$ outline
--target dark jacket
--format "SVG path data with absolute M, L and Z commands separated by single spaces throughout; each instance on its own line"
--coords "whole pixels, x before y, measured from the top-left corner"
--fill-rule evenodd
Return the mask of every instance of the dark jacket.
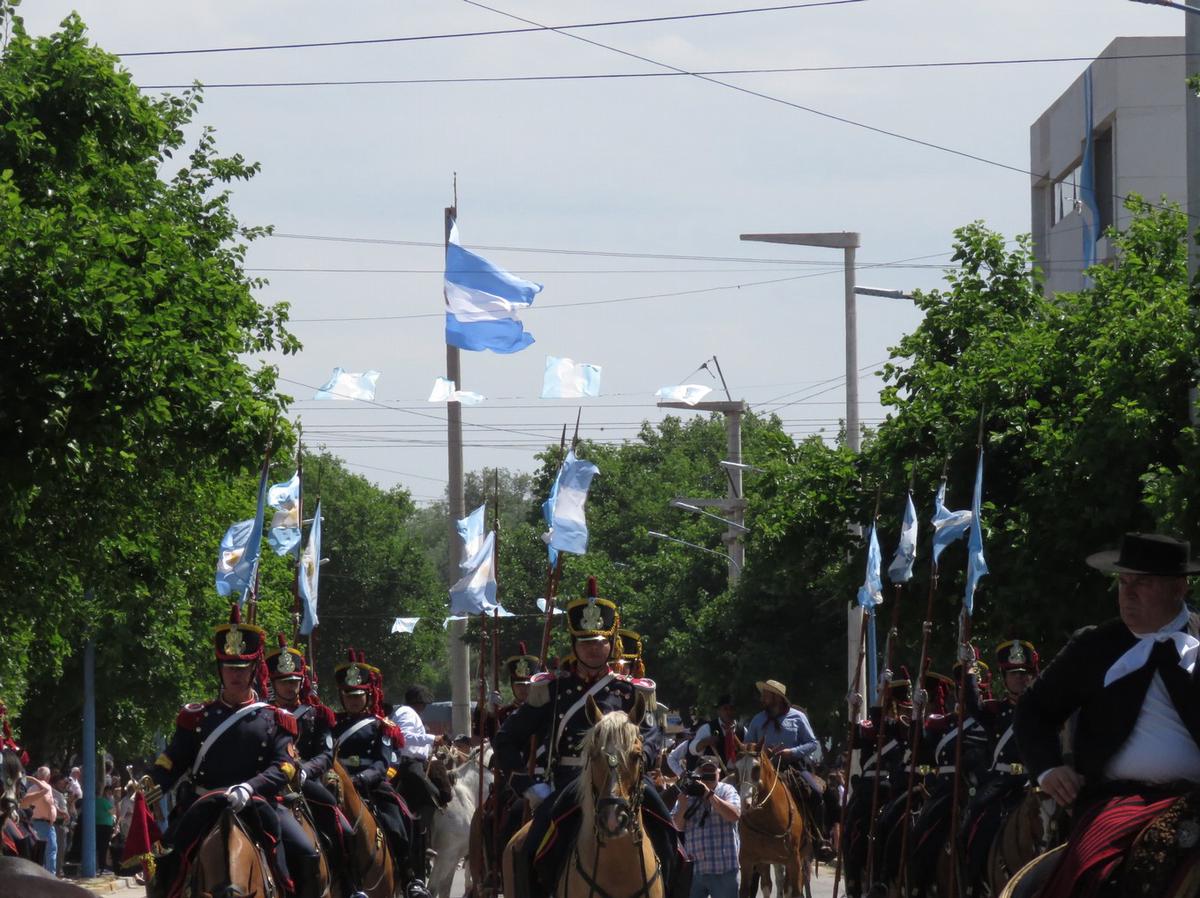
M 301 765 L 309 779 L 319 780 L 332 766 L 334 745 L 332 731 L 335 720 L 333 712 L 327 706 L 302 703 L 292 713 L 297 722 L 299 732 L 295 742 L 301 761 Z
M 1114 662 L 1138 640 L 1119 619 L 1077 633 L 1023 695 L 1017 706 L 1015 721 L 1018 747 L 1032 779 L 1064 762 L 1058 733 L 1071 715 L 1078 710 L 1073 740 L 1075 769 L 1090 783 L 1100 782 L 1109 763 L 1132 734 L 1155 670 L 1159 672 L 1181 720 L 1200 746 L 1200 686 L 1195 675 L 1200 669 L 1199 664 L 1191 677 L 1181 668 L 1173 642 L 1158 643 L 1148 663 L 1141 669 L 1104 687 L 1105 674 Z M 1196 615 L 1192 615 L 1191 627 L 1195 627 Z
M 396 726 L 384 718 L 375 716 L 367 712 L 352 714 L 342 712 L 337 715 L 332 734 L 334 740 L 336 756 L 352 779 L 359 791 L 365 793 L 387 784 L 389 773 L 397 762 L 397 752 L 403 745 L 403 737 Z M 349 733 L 363 719 L 369 722 Z

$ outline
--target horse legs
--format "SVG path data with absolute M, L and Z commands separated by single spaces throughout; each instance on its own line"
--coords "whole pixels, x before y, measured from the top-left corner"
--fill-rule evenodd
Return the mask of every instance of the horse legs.
M 522 896 L 528 894 L 528 870 L 524 869 L 524 862 L 522 856 L 526 837 L 529 830 L 529 823 L 525 823 L 504 849 L 503 858 L 504 895 L 509 896 Z M 518 871 L 518 865 L 522 868 Z

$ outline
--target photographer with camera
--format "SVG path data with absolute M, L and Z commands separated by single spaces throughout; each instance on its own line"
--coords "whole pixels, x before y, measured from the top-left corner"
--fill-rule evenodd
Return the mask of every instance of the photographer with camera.
M 738 893 L 739 849 L 738 823 L 741 805 L 739 793 L 734 786 L 719 781 L 719 768 L 716 760 L 706 759 L 698 766 L 696 774 L 685 774 L 679 781 L 680 793 L 673 811 L 674 824 L 684 832 L 684 846 L 692 863 L 692 882 L 689 898 L 736 898 Z

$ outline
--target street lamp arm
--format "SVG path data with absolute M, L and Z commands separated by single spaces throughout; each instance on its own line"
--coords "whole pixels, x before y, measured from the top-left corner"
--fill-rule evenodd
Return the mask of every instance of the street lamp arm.
M 741 570 L 740 565 L 727 553 L 715 550 L 656 531 L 648 530 L 647 535 L 654 538 L 672 542 L 682 545 L 724 558 L 738 570 Z
M 1132 0 L 1136 2 L 1144 3 L 1148 5 L 1155 5 L 1164 6 L 1194 14 L 1200 14 L 1200 7 L 1192 7 L 1179 3 L 1171 2 L 1171 0 Z
M 680 500 L 672 500 L 670 505 L 676 508 L 705 516 L 715 520 L 724 524 L 732 529 L 744 534 L 749 533 L 749 529 L 743 525 L 707 511 L 702 508 Z

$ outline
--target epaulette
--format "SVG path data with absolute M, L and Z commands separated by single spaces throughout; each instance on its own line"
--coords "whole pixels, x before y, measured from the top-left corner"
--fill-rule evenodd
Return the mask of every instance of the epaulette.
M 382 736 L 391 740 L 395 748 L 399 749 L 404 747 L 405 743 L 405 738 L 402 730 L 393 722 L 386 718 L 379 717 Z
M 287 710 L 274 706 L 271 707 L 274 712 L 277 724 L 285 731 L 295 738 L 298 734 L 298 725 L 294 716 Z
M 859 732 L 865 736 L 871 736 L 875 731 L 875 722 L 869 719 L 865 719 L 858 722 Z
M 194 731 L 198 728 L 206 706 L 200 703 L 188 703 L 183 706 L 179 712 L 176 719 L 175 724 L 177 728 Z
M 938 714 L 931 714 L 926 717 L 925 727 L 931 734 L 940 735 L 945 733 L 950 727 L 951 719 L 948 715 Z
M 657 709 L 656 692 L 656 683 L 652 679 L 646 678 L 632 678 L 631 683 L 636 691 L 644 697 L 646 701 L 647 710 L 652 712 Z
M 566 674 L 562 670 L 553 672 L 542 672 L 534 675 L 529 682 L 529 690 L 526 703 L 533 707 L 544 707 L 549 701 L 549 685 Z
M 329 727 L 332 728 L 336 725 L 336 713 L 327 705 L 322 704 L 317 706 L 317 713 L 323 715 L 326 722 Z
M 994 714 L 999 714 L 1007 703 L 997 699 L 987 699 L 982 703 L 982 707 L 986 712 Z

